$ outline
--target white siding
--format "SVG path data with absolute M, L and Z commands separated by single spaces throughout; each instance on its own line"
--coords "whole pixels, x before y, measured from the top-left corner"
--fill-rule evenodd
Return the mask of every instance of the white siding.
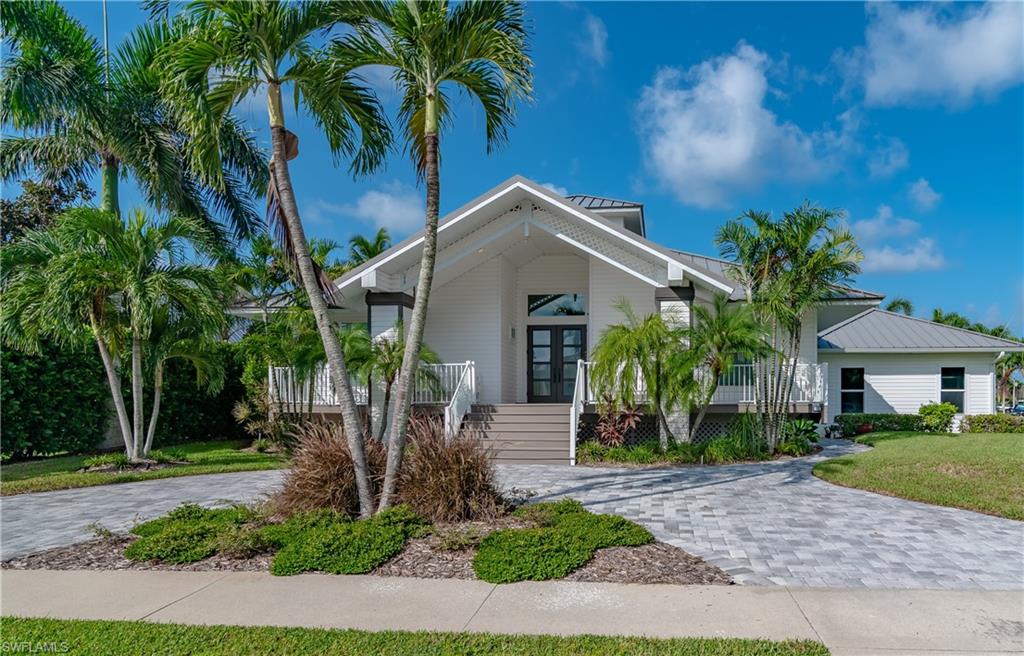
M 993 413 L 994 393 L 994 354 L 968 354 L 946 353 L 922 354 L 901 353 L 885 354 L 833 354 L 822 352 L 819 356 L 820 361 L 828 363 L 828 388 L 829 392 L 828 419 L 832 420 L 840 411 L 840 369 L 846 367 L 863 367 L 865 371 L 865 412 L 912 414 L 918 412 L 921 405 L 940 400 L 940 372 L 942 367 L 965 367 L 965 411 L 969 414 Z
M 500 332 L 501 358 L 501 402 L 513 402 L 516 398 L 516 362 L 517 344 L 521 343 L 525 344 L 524 337 L 517 326 L 515 297 L 516 283 L 516 270 L 513 264 L 503 256 L 500 260 L 500 271 L 501 303 L 499 328 Z M 511 335 L 515 328 L 515 338 Z
M 472 359 L 476 364 L 478 398 L 483 402 L 497 403 L 501 400 L 499 344 L 500 326 L 499 296 L 500 259 L 496 258 L 488 261 L 432 291 L 424 340 L 438 355 L 442 362 L 461 362 Z
M 628 300 L 634 312 L 640 316 L 656 312 L 654 287 L 621 270 L 595 258 L 590 258 L 589 291 L 588 346 L 591 352 L 607 326 L 623 322 L 623 315 L 613 306 L 621 298 Z
M 798 357 L 798 362 L 816 363 L 818 360 L 817 337 L 818 327 L 818 318 L 817 313 L 814 309 L 810 309 L 804 315 L 801 325 L 801 339 Z
M 400 306 L 394 305 L 380 305 L 371 307 L 369 312 L 370 316 L 370 322 L 369 331 L 371 336 L 376 337 L 394 328 L 399 319 L 399 314 Z

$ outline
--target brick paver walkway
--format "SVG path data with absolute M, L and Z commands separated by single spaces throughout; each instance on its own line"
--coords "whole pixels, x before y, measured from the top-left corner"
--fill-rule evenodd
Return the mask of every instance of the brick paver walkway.
M 527 465 L 506 465 L 499 470 L 504 485 L 537 491 L 537 500 L 572 496 L 594 511 L 619 514 L 646 525 L 657 537 L 713 562 L 741 583 L 884 588 L 1024 589 L 1024 523 L 948 508 L 943 508 L 836 486 L 817 479 L 810 471 L 815 462 L 865 448 L 845 441 L 828 441 L 823 452 L 811 458 L 727 466 L 662 469 L 623 469 Z

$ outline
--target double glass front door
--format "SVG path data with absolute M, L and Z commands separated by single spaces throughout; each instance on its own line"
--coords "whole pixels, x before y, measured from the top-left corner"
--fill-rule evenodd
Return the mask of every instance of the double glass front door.
M 567 326 L 554 325 L 550 326 L 528 326 L 528 388 L 527 401 L 533 403 L 567 403 L 572 401 L 577 376 L 578 360 L 585 359 L 586 349 L 586 327 L 579 325 Z

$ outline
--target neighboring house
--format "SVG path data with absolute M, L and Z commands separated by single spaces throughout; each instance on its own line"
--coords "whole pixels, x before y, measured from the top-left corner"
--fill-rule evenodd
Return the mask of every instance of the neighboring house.
M 579 361 L 586 361 L 603 329 L 623 319 L 613 304 L 624 297 L 638 314 L 661 312 L 675 321 L 687 323 L 693 303 L 707 303 L 720 292 L 740 303 L 745 291 L 727 276 L 727 261 L 659 246 L 646 238 L 646 217 L 641 203 L 581 195 L 564 196 L 516 175 L 446 216 L 439 226 L 435 281 L 430 300 L 425 340 L 446 364 L 434 367 L 443 389 L 418 389 L 415 402 L 445 407 L 447 423 L 454 429 L 466 415 L 484 429 L 504 459 L 551 462 L 571 461 L 577 420 L 592 401 Z M 884 296 L 861 290 L 837 288 L 831 300 L 806 316 L 792 410 L 829 421 L 841 410 L 914 412 L 921 404 L 947 397 L 971 412 L 993 412 L 994 362 L 1000 351 L 1022 349 L 1024 345 L 883 312 L 877 308 Z M 386 335 L 411 312 L 423 241 L 419 232 L 336 280 L 339 307 L 330 310 L 338 323 L 367 323 L 372 336 Z M 720 431 L 734 413 L 750 409 L 753 402 L 753 365 L 739 365 L 717 392 L 700 439 Z M 304 385 L 290 379 L 288 370 L 273 370 L 274 386 L 283 400 L 307 403 L 311 392 L 316 412 L 330 412 L 334 401 L 327 375 Z M 670 419 L 678 434 L 684 434 L 691 418 L 682 412 Z M 374 406 L 382 395 L 361 391 L 360 400 Z

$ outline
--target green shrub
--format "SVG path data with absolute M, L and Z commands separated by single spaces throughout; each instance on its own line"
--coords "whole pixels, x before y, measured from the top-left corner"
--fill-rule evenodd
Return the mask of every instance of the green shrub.
M 1024 433 L 1024 416 L 1017 416 L 1006 414 L 995 414 L 991 415 L 971 415 L 964 417 L 961 427 L 961 432 L 968 433 Z
M 222 534 L 237 531 L 246 523 L 253 521 L 259 517 L 253 510 L 240 506 L 222 509 L 209 509 L 193 504 L 182 504 L 163 517 L 140 524 L 133 528 L 131 532 L 141 537 L 125 549 L 125 557 L 134 560 L 157 560 L 173 564 L 183 564 L 201 560 L 214 554 Z
M 0 363 L 0 406 L 3 410 L 3 438 L 0 442 L 0 453 L 5 458 L 20 458 L 64 452 L 79 453 L 93 451 L 103 442 L 111 414 L 110 394 L 102 364 L 94 348 L 77 351 L 64 350 L 52 344 L 44 343 L 39 354 L 29 354 L 5 347 Z
M 525 580 L 544 580 L 564 577 L 590 560 L 597 549 L 618 546 L 638 546 L 652 542 L 654 538 L 646 529 L 619 516 L 594 514 L 586 511 L 577 500 L 565 500 L 525 506 L 516 510 L 516 516 L 537 524 L 537 528 L 500 530 L 490 534 L 481 542 L 473 561 L 474 570 L 479 578 L 492 583 L 504 583 Z
M 815 423 L 807 419 L 795 419 L 790 421 L 786 425 L 785 432 L 786 438 L 802 438 L 807 441 L 815 443 L 818 442 L 819 438 Z
M 112 466 L 117 469 L 126 469 L 131 465 L 129 457 L 123 452 L 113 452 L 90 457 L 82 461 L 85 468 Z
M 813 450 L 813 444 L 804 436 L 801 435 L 797 436 L 788 436 L 778 445 L 777 449 L 779 453 L 796 457 L 807 455 Z
M 587 541 L 578 539 L 575 534 L 550 528 L 509 529 L 492 532 L 481 542 L 473 561 L 473 569 L 480 579 L 493 583 L 508 583 L 526 580 L 545 580 L 563 578 L 588 562 L 594 554 L 594 549 Z
M 306 521 L 304 530 L 292 530 L 285 544 L 275 556 L 270 569 L 273 575 L 291 575 L 309 571 L 318 571 L 335 574 L 359 574 L 369 572 L 401 552 L 407 539 L 423 528 L 424 522 L 406 506 L 395 506 L 369 519 L 354 521 L 329 521 L 328 515 L 321 513 Z
M 949 432 L 952 427 L 952 421 L 958 410 L 955 405 L 947 402 L 941 403 L 933 403 L 922 405 L 919 411 L 924 430 L 931 432 Z
M 878 431 L 902 431 L 919 432 L 924 430 L 924 425 L 920 416 L 915 414 L 877 413 L 849 413 L 838 415 L 834 420 L 840 427 L 844 437 L 853 437 L 857 435 L 861 426 L 866 426 L 871 429 L 867 432 Z
M 683 464 L 696 462 L 699 457 L 699 449 L 692 444 L 685 442 L 672 442 L 665 453 L 660 453 L 658 443 L 654 441 L 648 441 L 633 445 L 610 447 L 602 445 L 596 441 L 590 440 L 578 445 L 576 454 L 577 462 L 584 463 L 617 463 L 650 464 L 666 463 Z
M 170 448 L 158 449 L 152 450 L 149 455 L 150 459 L 162 464 L 188 462 L 188 455 L 181 448 L 168 447 Z
M 217 534 L 213 540 L 214 551 L 218 554 L 232 558 L 244 559 L 253 557 L 270 550 L 272 546 L 266 538 L 261 526 L 254 523 L 250 523 L 237 526 L 230 526 Z
M 308 532 L 328 528 L 336 524 L 350 521 L 348 516 L 328 508 L 323 508 L 314 510 L 296 513 L 282 523 L 266 525 L 262 530 L 264 538 L 271 545 L 276 548 L 280 548 L 300 539 Z

